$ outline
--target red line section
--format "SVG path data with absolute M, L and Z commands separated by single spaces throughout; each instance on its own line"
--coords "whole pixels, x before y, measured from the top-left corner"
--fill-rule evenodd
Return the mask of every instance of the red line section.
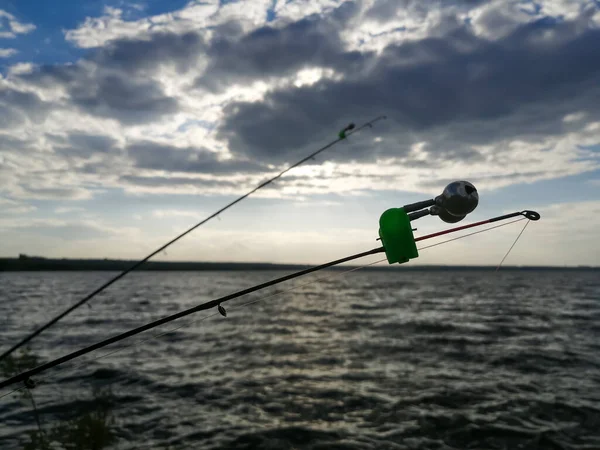
M 490 223 L 491 219 L 486 220 L 482 221 L 471 224 L 458 227 L 430 234 L 415 238 L 415 242 L 416 242 L 436 237 L 448 234 L 453 232 L 471 228 Z

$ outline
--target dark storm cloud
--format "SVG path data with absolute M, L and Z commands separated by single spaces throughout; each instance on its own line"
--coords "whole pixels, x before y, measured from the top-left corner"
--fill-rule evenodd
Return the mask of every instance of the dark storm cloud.
M 102 77 L 91 79 L 92 84 L 85 84 L 74 86 L 71 90 L 71 101 L 85 111 L 93 115 L 116 119 L 123 123 L 134 124 L 151 122 L 167 114 L 178 112 L 178 102 L 174 98 L 165 96 L 161 87 L 157 82 L 149 80 L 136 80 L 120 75 L 110 74 Z
M 65 156 L 83 159 L 87 159 L 96 154 L 106 155 L 112 153 L 121 152 L 116 147 L 117 141 L 111 137 L 102 135 L 94 135 L 83 133 L 71 133 L 65 138 L 59 136 L 47 135 L 50 140 L 56 143 L 54 147 L 55 152 Z
M 458 144 L 481 144 L 516 136 L 532 138 L 564 133 L 582 125 L 562 122 L 565 114 L 582 111 L 588 115 L 587 120 L 600 117 L 600 30 L 591 28 L 581 30 L 581 23 L 555 22 L 544 20 L 522 26 L 509 36 L 497 41 L 490 41 L 473 35 L 466 26 L 458 26 L 442 38 L 430 38 L 387 47 L 372 68 L 347 73 L 342 81 L 323 80 L 310 87 L 280 89 L 269 93 L 263 101 L 235 103 L 226 108 L 226 120 L 219 130 L 220 138 L 228 140 L 232 151 L 261 161 L 286 160 L 289 152 L 331 135 L 331 129 L 342 126 L 349 121 L 385 114 L 391 119 L 386 125 L 378 126 L 378 130 L 395 133 L 398 138 L 396 145 L 381 145 L 369 153 L 370 157 L 380 151 L 380 156 L 401 156 L 407 152 L 407 146 L 426 137 L 434 144 L 438 143 L 455 159 L 480 158 L 476 152 L 463 153 Z M 363 133 L 356 143 L 367 144 Z M 349 152 L 350 157 L 356 157 L 356 152 Z
M 117 141 L 109 136 L 97 135 L 93 135 L 82 133 L 71 133 L 68 137 L 69 143 L 74 147 L 84 149 L 88 149 L 94 152 L 100 152 L 104 153 L 109 151 L 116 145 Z
M 127 154 L 133 159 L 135 167 L 142 169 L 162 170 L 166 171 L 213 174 L 225 174 L 258 172 L 265 171 L 265 167 L 251 161 L 239 160 L 218 160 L 216 154 L 205 149 L 183 148 L 148 141 L 144 142 L 138 142 L 127 147 Z
M 403 2 L 399 0 L 377 0 L 366 12 L 365 16 L 371 19 L 375 19 L 382 22 L 387 22 L 389 18 L 394 16 L 398 10 L 402 7 L 406 7 L 407 2 Z
M 129 74 L 115 62 L 115 68 L 111 69 L 106 56 L 103 61 L 106 66 L 101 66 L 88 60 L 71 66 L 44 66 L 33 72 L 20 76 L 24 81 L 49 88 L 54 87 L 63 87 L 69 94 L 68 101 L 85 112 L 97 116 L 115 119 L 124 124 L 132 125 L 152 122 L 159 119 L 165 115 L 177 112 L 179 108 L 177 100 L 165 94 L 163 88 L 159 82 L 143 75 Z M 131 67 L 138 63 L 141 68 L 149 61 L 141 56 L 130 60 Z M 124 58 L 119 52 L 115 57 Z
M 340 33 L 348 20 L 359 11 L 355 2 L 346 2 L 327 16 L 311 16 L 279 28 L 267 26 L 259 28 L 238 39 L 225 35 L 217 35 L 207 50 L 207 55 L 210 61 L 205 71 L 195 82 L 199 86 L 214 90 L 225 88 L 232 84 L 294 73 L 305 66 L 332 67 L 342 70 L 349 70 L 359 65 L 368 55 L 363 55 L 359 52 L 345 52 Z
M 5 135 L 0 134 L 0 151 L 21 150 L 27 147 L 28 141 Z
M 235 183 L 230 181 L 220 179 L 218 180 L 211 180 L 197 179 L 182 177 L 171 177 L 167 178 L 163 177 L 147 177 L 131 175 L 125 175 L 118 178 L 125 183 L 134 186 L 139 186 L 155 188 L 172 188 L 190 186 L 202 188 L 235 188 L 239 187 L 239 183 Z
M 22 124 L 28 118 L 35 122 L 40 122 L 44 120 L 48 111 L 48 106 L 41 100 L 39 96 L 34 93 L 20 91 L 9 88 L 0 88 L 0 129 L 8 129 Z
M 180 35 L 173 33 L 155 33 L 148 39 L 127 39 L 112 41 L 105 47 L 92 55 L 91 60 L 101 67 L 122 70 L 131 74 L 145 70 L 153 70 L 162 65 L 169 64 L 174 64 L 179 72 L 188 70 L 193 63 L 202 53 L 205 47 L 204 40 L 198 33 L 191 32 Z

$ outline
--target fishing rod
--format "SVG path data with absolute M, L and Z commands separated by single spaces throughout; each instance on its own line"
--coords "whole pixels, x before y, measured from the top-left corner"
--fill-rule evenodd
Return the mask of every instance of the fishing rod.
M 347 262 L 379 253 L 385 253 L 388 263 L 404 263 L 419 256 L 416 244 L 418 242 L 459 231 L 520 216 L 533 221 L 540 220 L 538 212 L 527 210 L 512 213 L 414 238 L 411 222 L 427 215 L 439 216 L 444 222 L 454 223 L 463 219 L 477 207 L 479 199 L 477 191 L 471 183 L 464 181 L 458 181 L 450 184 L 445 188 L 442 194 L 433 199 L 386 210 L 379 219 L 379 235 L 383 245 L 379 247 L 306 269 L 259 284 L 159 319 L 86 347 L 26 371 L 0 382 L 0 389 L 18 382 L 25 382 L 25 386 L 29 388 L 36 386 L 31 377 L 71 360 L 156 327 L 197 312 L 207 310 L 216 307 L 222 316 L 228 316 L 223 303 L 280 283 Z
M 168 248 L 171 245 L 236 204 L 242 201 L 251 195 L 280 178 L 289 171 L 297 167 L 344 140 L 349 136 L 366 128 L 371 128 L 373 124 L 380 120 L 386 119 L 386 116 L 379 116 L 365 123 L 357 128 L 352 122 L 338 133 L 338 138 L 327 144 L 279 173 L 223 207 L 188 229 L 157 249 L 141 260 L 135 263 L 68 308 L 34 331 L 0 355 L 0 361 L 7 357 L 21 347 L 79 307 L 83 305 L 117 281 L 138 268 L 154 256 Z

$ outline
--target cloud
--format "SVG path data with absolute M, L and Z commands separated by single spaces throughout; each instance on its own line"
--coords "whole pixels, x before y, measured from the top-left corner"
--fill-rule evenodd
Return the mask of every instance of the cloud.
M 9 75 L 17 75 L 24 74 L 32 72 L 35 66 L 31 63 L 17 63 L 15 64 L 10 66 L 8 70 Z
M 119 177 L 120 185 L 128 192 L 141 194 L 146 193 L 163 193 L 193 195 L 194 194 L 207 194 L 218 195 L 231 194 L 244 187 L 243 183 L 232 181 L 227 178 L 199 178 L 168 176 L 150 176 L 128 175 L 123 175 Z
M 18 34 L 27 34 L 31 32 L 36 29 L 36 25 L 25 23 L 18 21 L 16 17 L 9 13 L 5 11 L 0 9 L 0 38 L 16 38 Z
M 116 147 L 118 141 L 110 136 L 98 135 L 93 135 L 81 132 L 74 132 L 68 134 L 65 138 L 51 135 L 48 137 L 55 142 L 54 152 L 67 157 L 83 159 L 88 159 L 94 156 L 110 154 L 112 152 L 120 152 Z
M 374 66 L 348 74 L 343 80 L 323 80 L 313 86 L 302 88 L 287 87 L 268 93 L 263 101 L 233 103 L 226 108 L 226 120 L 219 129 L 220 137 L 228 140 L 231 149 L 235 152 L 261 158 L 281 157 L 294 148 L 306 146 L 313 136 L 340 123 L 340 117 L 368 117 L 383 113 L 390 116 L 399 134 L 409 132 L 417 133 L 438 132 L 463 135 L 462 141 L 471 144 L 481 144 L 512 136 L 534 136 L 563 133 L 569 129 L 560 121 L 570 111 L 581 111 L 590 115 L 590 120 L 598 119 L 600 48 L 592 43 L 600 41 L 600 31 L 594 27 L 577 34 L 575 23 L 566 23 L 549 26 L 543 23 L 531 23 L 501 41 L 491 43 L 475 36 L 465 28 L 458 28 L 443 39 L 434 38 L 387 47 Z M 467 134 L 461 128 L 470 123 L 478 125 Z M 548 31 L 553 32 L 550 39 L 538 40 Z M 273 138 L 273 130 L 278 130 L 277 137 Z
M 65 214 L 73 212 L 80 212 L 85 211 L 85 208 L 79 207 L 59 207 L 53 211 L 57 214 Z
M 134 36 L 149 29 L 149 24 L 146 26 L 139 26 L 135 23 L 127 23 L 121 19 L 123 11 L 117 8 L 105 7 L 104 15 L 97 18 L 87 17 L 84 23 L 74 30 L 68 30 L 64 31 L 66 40 L 82 48 L 92 48 L 101 46 L 114 39 L 121 39 Z
M 5 134 L 0 133 L 0 191 L 14 198 L 50 200 L 58 199 L 69 200 L 82 200 L 90 198 L 95 193 L 103 191 L 116 176 L 115 172 L 124 159 L 122 149 L 115 145 L 115 140 L 108 136 L 89 134 L 74 129 L 71 133 L 37 133 L 38 129 L 28 133 L 18 130 L 7 129 Z
M 65 38 L 73 44 L 82 48 L 94 48 L 101 47 L 112 41 L 116 41 L 124 39 L 135 39 L 153 33 L 173 33 L 181 35 L 190 32 L 198 32 L 198 30 L 217 31 L 224 26 L 227 31 L 233 31 L 227 24 L 234 22 L 244 29 L 253 28 L 266 21 L 266 11 L 272 4 L 272 0 L 253 0 L 249 2 L 234 2 L 226 3 L 192 0 L 183 8 L 170 12 L 149 17 L 144 17 L 137 20 L 127 20 L 123 18 L 123 10 L 116 8 L 105 8 L 105 14 L 99 17 L 89 17 L 75 29 L 65 31 Z
M 293 74 L 306 67 L 315 67 L 324 68 L 333 67 L 342 72 L 351 70 L 369 56 L 354 51 L 346 52 L 340 34 L 350 18 L 357 13 L 356 3 L 346 2 L 327 16 L 314 15 L 286 25 L 280 28 L 266 26 L 256 29 L 240 38 L 228 35 L 215 36 L 207 50 L 207 56 L 210 61 L 203 74 L 196 81 L 196 85 L 212 90 L 222 90 L 234 83 L 249 82 L 256 79 L 266 80 L 270 76 L 280 77 Z
M 521 7 L 516 2 L 496 1 L 492 1 L 484 4 L 468 13 L 474 30 L 478 35 L 491 39 L 497 39 L 505 36 L 511 33 L 522 24 L 529 22 L 532 12 Z
M 218 155 L 203 148 L 182 148 L 150 141 L 132 143 L 127 148 L 127 153 L 134 161 L 135 167 L 142 169 L 148 169 L 172 172 L 187 172 L 211 174 L 217 174 L 250 173 L 264 171 L 265 167 L 248 160 L 219 160 Z
M 91 84 L 73 86 L 71 91 L 73 103 L 90 114 L 116 119 L 128 124 L 144 123 L 170 113 L 175 113 L 177 109 L 177 101 L 173 98 L 164 95 L 162 88 L 155 82 L 139 80 L 135 81 L 119 75 L 107 75 L 100 78 L 90 79 Z
M 202 55 L 205 50 L 205 43 L 201 35 L 195 32 L 187 32 L 183 34 L 178 34 L 170 32 L 156 32 L 146 37 L 138 38 L 122 39 L 110 42 L 93 54 L 90 59 L 98 66 L 104 69 L 113 69 L 133 74 L 155 70 L 159 66 L 174 64 L 177 73 L 187 71 Z
M 156 210 L 152 211 L 152 216 L 163 219 L 167 219 L 175 217 L 188 217 L 197 219 L 201 217 L 202 214 L 197 211 L 184 210 L 170 209 L 164 209 L 160 210 Z
M 17 54 L 19 52 L 15 49 L 11 48 L 0 48 L 0 58 L 8 58 Z
M 32 205 L 6 198 L 0 197 L 0 216 L 9 216 L 21 214 L 25 214 L 36 210 L 37 208 Z
M 441 8 L 432 2 L 309 2 L 304 9 L 290 3 L 275 5 L 276 19 L 265 26 L 267 1 L 220 6 L 195 3 L 173 13 L 128 22 L 120 10 L 108 9 L 102 18 L 90 19 L 67 35 L 73 42 L 92 49 L 82 60 L 68 64 L 29 66 L 9 72 L 1 91 L 0 149 L 11 166 L 0 166 L 0 189 L 16 198 L 56 198 L 62 194 L 82 200 L 106 189 L 124 189 L 127 193 L 208 194 L 237 194 L 331 140 L 343 126 L 387 113 L 389 119 L 348 139 L 309 166 L 299 168 L 261 196 L 307 195 L 334 192 L 352 195 L 373 190 L 436 191 L 446 179 L 466 176 L 485 189 L 582 173 L 599 167 L 599 155 L 581 146 L 600 142 L 598 101 L 600 96 L 597 16 L 584 9 L 553 5 L 552 15 L 566 14 L 564 20 L 543 18 L 539 11 L 512 14 L 510 8 L 526 8 L 513 2 L 505 8 L 500 2 L 455 2 Z M 518 19 L 507 28 L 483 19 L 486 15 L 502 21 L 508 16 Z M 248 20 L 232 15 L 236 8 L 251 16 Z M 542 11 L 550 8 L 548 1 L 540 3 Z M 26 128 L 35 117 L 37 126 Z M 382 31 L 370 28 L 375 21 Z
M 0 230 L 6 232 L 17 231 L 22 234 L 61 240 L 67 241 L 70 240 L 97 239 L 126 234 L 130 234 L 132 230 L 131 227 L 114 227 L 98 221 L 92 220 L 77 220 L 79 221 L 44 218 L 27 218 L 17 217 L 15 218 L 0 218 Z
M 31 182 L 22 184 L 13 195 L 19 198 L 33 198 L 43 200 L 81 200 L 91 198 L 91 192 L 83 187 L 64 187 L 42 186 L 38 186 L 34 179 Z
M 26 92 L 10 88 L 2 85 L 0 80 L 0 130 L 16 127 L 29 121 L 36 123 L 42 122 L 45 118 L 48 112 L 49 105 L 42 101 L 37 94 L 30 92 Z
M 290 202 L 279 202 L 270 222 L 282 220 L 281 232 L 235 234 L 231 237 L 250 243 L 238 258 L 320 262 L 335 253 L 343 256 L 356 239 L 330 246 L 331 236 L 312 232 L 334 209 L 350 205 L 357 195 L 369 199 L 368 206 L 396 191 L 438 194 L 445 183 L 456 178 L 473 180 L 480 191 L 580 174 L 600 168 L 600 59 L 599 8 L 589 1 L 543 0 L 537 2 L 396 0 L 272 2 L 268 0 L 224 3 L 192 1 L 180 10 L 145 18 L 112 7 L 64 34 L 71 44 L 88 49 L 82 60 L 37 66 L 26 62 L 11 66 L 0 80 L 0 197 L 0 211 L 12 211 L 9 237 L 2 245 L 14 252 L 30 249 L 28 241 L 50 253 L 58 250 L 88 256 L 92 251 L 123 256 L 133 246 L 142 253 L 151 231 L 121 237 L 130 217 L 192 217 L 186 196 L 218 197 L 241 194 L 335 138 L 340 128 L 386 113 L 388 120 L 354 135 L 311 162 L 296 169 L 257 196 L 302 201 L 311 208 L 305 229 L 311 236 L 288 232 L 304 227 Z M 553 208 L 536 225 L 535 248 L 526 246 L 531 264 L 549 260 L 548 245 L 536 236 L 546 234 L 554 250 L 584 249 L 567 239 Z M 114 225 L 68 220 L 78 207 L 99 216 L 111 201 L 130 212 Z M 472 245 L 452 244 L 472 253 L 465 260 L 496 263 L 506 249 L 493 242 L 501 235 L 509 246 L 515 235 L 503 232 L 482 241 L 499 255 L 485 255 Z M 29 222 L 24 239 L 17 224 L 33 217 L 31 199 L 37 199 L 54 217 L 55 222 Z M 435 251 L 435 262 L 449 261 L 456 256 L 456 247 Z M 0 33 L 25 30 L 9 23 L 15 18 L 2 15 Z M 258 224 L 240 208 L 240 228 Z M 313 202 L 314 198 L 342 199 L 352 197 L 347 203 Z M 359 231 L 370 242 L 375 231 L 371 228 Z M 596 221 L 590 220 L 584 236 L 592 236 Z M 594 205 L 582 205 L 577 214 L 597 210 Z M 360 220 L 360 208 L 348 218 Z M 147 194 L 151 207 L 139 198 Z M 197 250 L 185 256 L 197 260 Z M 346 229 L 334 232 L 345 237 Z
M 395 173 L 407 189 L 424 188 L 439 177 L 434 174 L 413 183 L 407 172 L 425 174 L 428 167 L 451 177 L 466 173 L 489 189 L 516 183 L 555 178 L 599 168 L 600 154 L 580 151 L 576 142 L 599 143 L 600 134 L 595 124 L 600 122 L 600 48 L 592 43 L 600 40 L 600 29 L 582 20 L 551 23 L 537 21 L 521 26 L 511 34 L 495 41 L 479 37 L 466 25 L 457 26 L 442 37 L 388 45 L 375 60 L 364 59 L 364 67 L 348 72 L 341 79 L 323 79 L 305 88 L 287 85 L 270 90 L 260 101 L 231 103 L 225 107 L 226 115 L 218 130 L 219 139 L 226 140 L 235 155 L 261 161 L 294 161 L 295 155 L 310 150 L 312 142 L 324 141 L 349 121 L 363 120 L 385 113 L 389 120 L 376 126 L 376 135 L 384 138 L 373 142 L 373 133 L 368 131 L 351 138 L 342 150 L 330 153 L 327 157 L 341 164 L 350 161 L 366 164 L 377 163 L 396 168 Z M 376 173 L 365 166 L 363 173 L 373 173 L 373 179 L 363 181 L 362 185 L 377 188 Z
M 539 208 L 542 220 L 529 225 L 523 236 L 526 242 L 519 244 L 524 247 L 512 256 L 512 261 L 520 260 L 521 264 L 559 265 L 586 265 L 600 266 L 600 248 L 597 241 L 592 238 L 597 234 L 598 223 L 590 218 L 600 217 L 600 200 L 581 202 L 574 202 L 567 204 L 553 204 Z M 506 264 L 512 264 L 509 259 Z
M 117 142 L 116 140 L 109 136 L 97 135 L 93 135 L 82 133 L 70 133 L 68 137 L 69 143 L 75 147 L 85 148 L 95 152 L 107 152 L 114 148 Z
M 91 115 L 117 120 L 127 125 L 133 125 L 155 121 L 164 116 L 178 111 L 178 103 L 176 99 L 165 94 L 160 82 L 151 78 L 139 77 L 133 77 L 126 74 L 103 69 L 90 61 L 84 60 L 77 64 L 68 66 L 43 66 L 19 77 L 24 81 L 48 89 L 64 89 L 68 95 L 68 102 L 82 111 Z

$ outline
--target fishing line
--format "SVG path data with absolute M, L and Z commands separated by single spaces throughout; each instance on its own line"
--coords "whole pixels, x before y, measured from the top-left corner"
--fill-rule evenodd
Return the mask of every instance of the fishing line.
M 521 236 L 530 222 L 530 220 L 528 220 L 519 234 L 509 249 L 500 262 L 495 271 L 497 272 L 514 247 Z
M 292 279 L 374 254 L 385 252 L 389 263 L 391 257 L 383 246 L 312 267 L 250 287 L 217 299 L 212 300 L 156 320 L 106 339 L 53 360 L 9 378 L 0 382 L 0 389 L 20 381 L 28 382 L 30 377 L 99 349 L 175 320 L 194 313 L 216 307 L 221 314 L 226 316 L 226 312 L 221 304 L 234 299 Z M 412 231 L 410 235 L 413 243 L 451 233 L 519 216 L 523 216 L 531 220 L 539 220 L 539 214 L 533 211 L 526 210 L 492 218 L 478 222 L 449 229 L 416 238 L 412 238 Z M 404 211 L 404 222 L 409 225 L 408 216 Z M 409 261 L 406 258 L 403 262 Z
M 200 318 L 185 322 L 173 328 L 169 329 L 148 337 L 120 347 L 94 358 L 90 358 L 69 368 L 64 366 L 61 367 L 51 375 L 36 380 L 36 386 L 47 382 L 66 370 L 74 372 L 81 368 L 99 360 L 103 359 L 122 351 L 122 350 L 134 348 L 138 346 L 178 330 L 185 327 L 190 326 L 221 314 L 218 311 L 207 315 Z M 242 308 L 267 299 L 276 297 L 293 291 L 325 280 L 339 278 L 355 271 L 386 261 L 386 258 L 340 272 L 327 275 L 304 283 L 298 284 L 288 289 L 279 291 L 238 305 L 227 308 L 230 310 L 238 310 Z M 1 396 L 0 399 L 22 389 L 27 387 L 23 386 Z
M 220 314 L 219 311 L 194 320 L 183 323 L 178 326 L 127 345 L 120 347 L 95 358 L 91 358 L 71 368 L 71 372 L 75 372 L 82 367 L 106 358 L 124 350 L 137 347 L 152 340 L 154 340 L 185 327 L 191 326 Z M 386 258 L 341 272 L 318 278 L 266 296 L 237 305 L 231 307 L 230 309 L 238 310 L 267 299 L 274 298 L 321 281 L 331 279 L 340 278 L 352 272 L 360 270 L 386 261 Z M 423 247 L 417 249 L 420 251 L 461 239 L 524 220 L 526 217 L 513 221 L 481 230 Z M 529 219 L 496 269 L 497 271 L 510 253 L 522 235 L 530 221 Z M 11 395 L 24 389 L 32 387 L 25 385 L 10 391 L 5 394 L 0 395 L 0 399 Z M 30 390 L 31 399 L 39 428 L 39 418 L 37 415 L 37 408 L 32 394 Z M 43 383 L 57 376 L 57 374 L 56 372 L 48 377 L 44 377 L 41 381 Z
M 27 388 L 26 386 L 22 386 L 20 387 L 15 389 L 4 394 L 0 395 L 0 399 L 1 399 L 10 395 L 14 393 L 22 390 Z
M 319 278 L 311 282 L 301 284 L 285 291 L 281 291 L 268 296 L 247 302 L 231 308 L 232 309 L 237 309 L 251 305 L 267 299 L 278 295 L 287 293 L 300 287 L 304 287 L 317 282 L 329 279 L 340 277 L 349 273 L 371 266 L 387 261 L 387 259 L 385 258 L 380 260 L 358 267 L 342 272 L 342 273 Z
M 319 154 L 340 142 L 344 140 L 349 136 L 358 132 L 365 128 L 371 128 L 374 123 L 378 121 L 386 118 L 386 116 L 380 116 L 356 128 L 353 122 L 345 128 L 339 133 L 338 138 L 285 169 L 275 176 L 260 184 L 256 187 L 220 209 L 160 247 L 141 260 L 137 262 L 127 269 L 117 275 L 88 295 L 77 302 L 28 335 L 12 347 L 0 355 L 0 361 L 28 342 L 67 315 L 87 302 L 114 283 L 139 267 L 157 254 L 163 251 L 171 245 L 231 207 L 278 179 L 291 170 L 312 159 Z
M 419 251 L 437 246 L 446 243 L 464 238 L 470 236 L 485 232 L 493 229 L 498 228 L 512 224 L 526 219 L 522 218 L 513 221 L 498 225 L 474 232 L 470 233 L 454 238 L 442 241 L 434 244 L 419 248 Z
M 232 306 L 227 309 L 231 310 L 238 310 L 252 304 L 288 293 L 303 287 L 305 287 L 324 280 L 340 277 L 352 272 L 386 261 L 386 259 L 382 259 L 368 264 L 345 271 L 318 278 L 301 284 L 296 285 L 286 290 L 282 290 L 239 305 Z M 73 371 L 88 362 L 94 362 L 128 348 L 132 348 L 152 340 L 156 339 L 185 327 L 187 327 L 221 314 L 216 312 L 181 324 L 173 328 L 125 346 L 119 348 L 98 357 L 86 361 L 82 364 L 74 367 Z
M 152 340 L 156 339 L 180 329 L 203 321 L 222 313 L 220 304 L 219 311 L 197 319 L 183 323 L 173 328 L 127 345 L 121 347 L 94 358 L 86 360 L 72 368 L 71 371 L 75 372 L 80 368 L 89 364 L 108 357 L 129 348 L 137 347 Z M 386 258 L 376 261 L 338 273 L 332 274 L 304 283 L 296 285 L 288 289 L 276 292 L 272 294 L 231 307 L 230 309 L 240 309 L 270 298 L 274 298 L 293 291 L 316 283 L 325 280 L 335 278 L 339 278 L 349 273 L 386 261 Z M 420 251 L 477 234 L 524 220 L 528 217 L 526 215 L 524 218 L 463 235 L 456 238 L 450 239 L 417 249 Z M 0 396 L 1 399 L 20 391 L 35 386 L 32 380 L 27 377 L 25 385 L 8 392 Z M 496 269 L 498 270 L 510 253 L 522 235 L 531 220 L 528 220 L 508 251 Z M 38 425 L 38 429 L 41 427 L 37 410 L 37 406 L 31 390 L 29 390 L 36 421 Z M 57 376 L 57 372 L 42 379 L 42 382 Z M 433 233 L 432 238 L 440 234 L 440 233 Z M 447 230 L 441 234 L 445 234 L 451 230 Z

